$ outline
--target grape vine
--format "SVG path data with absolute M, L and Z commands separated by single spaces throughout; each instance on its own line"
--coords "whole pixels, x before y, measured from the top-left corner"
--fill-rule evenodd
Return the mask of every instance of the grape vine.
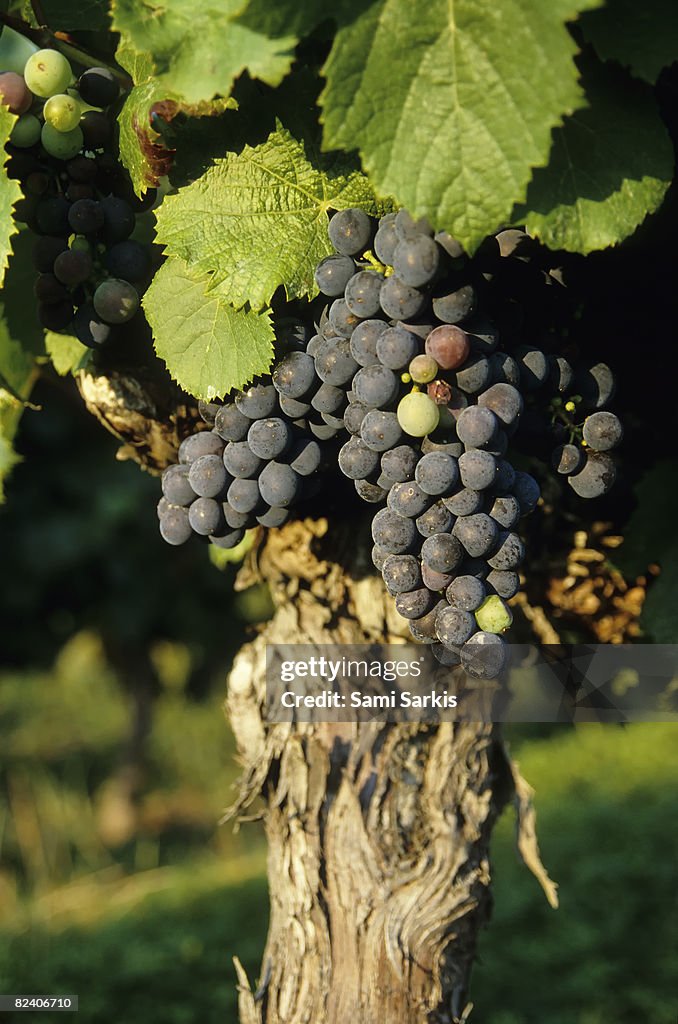
M 661 203 L 673 174 L 673 155 L 661 91 L 671 41 L 631 62 L 606 14 L 580 19 L 577 3 L 531 12 L 499 0 L 508 38 L 492 18 L 462 9 L 454 38 L 439 8 L 413 13 L 404 0 L 388 0 L 327 19 L 313 3 L 217 11 L 198 0 L 190 27 L 174 4 L 116 5 L 107 34 L 104 0 L 97 12 L 37 5 L 28 19 L 0 11 L 0 128 L 7 153 L 0 210 L 0 257 L 11 294 L 31 235 L 38 323 L 18 332 L 10 298 L 4 315 L 9 341 L 0 344 L 0 479 L 16 462 L 10 444 L 32 386 L 50 359 L 57 371 L 133 377 L 140 366 L 203 404 L 204 427 L 181 445 L 178 465 L 167 471 L 158 512 L 162 535 L 176 545 L 194 533 L 216 546 L 238 545 L 248 529 L 277 526 L 306 510 L 323 483 L 335 490 L 340 474 L 374 511 L 375 559 L 414 634 L 454 654 L 479 633 L 503 636 L 524 555 L 517 523 L 538 501 L 533 479 L 576 500 L 601 498 L 614 484 L 622 424 L 609 407 L 615 388 L 612 372 L 593 347 L 589 361 L 557 263 L 540 244 L 585 254 L 628 238 Z M 485 95 L 464 71 L 481 53 L 498 86 Z M 377 116 L 373 82 L 388 82 L 389 116 Z M 180 441 L 189 429 L 170 408 L 155 408 Z M 393 46 L 406 42 L 399 78 L 390 82 Z M 539 84 L 522 91 L 526 66 L 540 68 Z M 398 533 L 403 550 L 386 550 Z

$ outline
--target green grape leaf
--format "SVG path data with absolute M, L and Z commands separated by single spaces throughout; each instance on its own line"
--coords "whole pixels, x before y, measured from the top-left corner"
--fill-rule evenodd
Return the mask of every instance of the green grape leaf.
M 63 376 L 73 374 L 84 367 L 85 363 L 89 361 L 91 351 L 73 336 L 47 331 L 45 335 L 45 345 L 46 351 L 58 375 Z
M 155 73 L 155 66 L 151 55 L 143 51 L 138 50 L 130 39 L 122 34 L 115 55 L 117 63 L 129 74 L 136 86 L 151 79 Z
M 121 161 L 129 174 L 135 193 L 140 196 L 148 189 L 157 186 L 160 178 L 170 170 L 173 155 L 165 146 L 159 133 L 150 124 L 150 112 L 153 105 L 164 98 L 165 91 L 158 80 L 150 80 L 134 87 L 127 96 L 118 118 L 120 132 L 119 137 L 119 151 Z
M 658 463 L 644 475 L 635 489 L 637 505 L 626 527 L 624 544 L 614 553 L 614 564 L 629 577 L 645 575 L 649 564 L 658 563 L 662 572 L 649 589 L 641 617 L 640 624 L 654 643 L 672 644 L 678 642 L 678 618 L 675 613 L 678 602 L 678 535 L 674 526 L 678 515 L 678 467 L 673 460 Z
M 659 207 L 672 179 L 674 166 L 673 147 L 649 88 L 618 71 L 592 68 L 584 77 L 588 106 L 568 117 L 562 127 L 554 129 L 551 160 L 547 167 L 537 169 L 529 186 L 525 205 L 514 210 L 514 223 L 524 223 L 529 233 L 540 238 L 547 246 L 585 253 L 616 244 L 633 232 L 649 214 Z
M 35 366 L 35 359 L 20 343 L 12 337 L 9 331 L 6 320 L 0 306 L 0 379 L 9 391 L 11 388 L 13 400 L 17 395 L 21 401 L 27 401 L 29 389 L 27 383 L 31 376 Z
M 275 4 L 267 0 L 250 0 L 245 9 L 236 19 L 238 24 L 246 25 L 270 37 L 278 37 L 293 34 L 300 38 L 308 34 L 321 23 L 328 21 L 341 25 L 353 20 L 375 0 L 362 0 L 359 4 L 352 0 L 335 0 L 330 7 L 324 0 L 276 0 Z
M 209 279 L 175 256 L 163 264 L 143 298 L 143 307 L 152 329 L 157 353 L 165 362 L 170 374 L 182 388 L 197 397 L 209 400 L 244 386 L 257 376 L 264 374 L 269 370 L 273 356 L 274 333 L 269 313 L 237 310 L 214 291 L 207 291 Z
M 246 144 L 255 147 L 263 143 L 281 122 L 294 137 L 317 151 L 320 145 L 321 136 L 316 103 L 322 83 L 318 74 L 309 68 L 301 67 L 288 77 L 275 89 L 266 88 L 246 76 L 237 82 L 229 102 L 233 107 L 215 117 L 198 117 L 184 118 L 172 124 L 176 153 L 169 179 L 174 188 L 180 188 L 197 180 L 215 160 L 222 158 L 228 152 L 239 152 Z
M 110 26 L 110 18 L 107 0 L 42 0 L 41 7 L 47 25 L 55 31 L 76 31 L 103 32 L 108 30 Z
M 266 306 L 277 287 L 283 284 L 289 298 L 315 294 L 313 271 L 318 261 L 332 251 L 327 235 L 327 210 L 358 205 L 372 214 L 379 209 L 366 179 L 344 158 L 334 154 L 312 164 L 303 146 L 280 125 L 260 147 L 245 146 L 241 152 L 219 160 L 197 181 L 165 199 L 157 214 L 158 242 L 165 245 L 169 254 L 177 255 L 211 277 L 210 287 L 238 309 L 247 302 L 254 310 Z
M 22 74 L 27 60 L 37 49 L 36 45 L 25 37 L 7 26 L 3 26 L 0 38 L 0 67 L 4 70 Z M 6 1 L 1 9 L 7 11 L 9 5 Z
M 0 503 L 4 500 L 4 483 L 12 469 L 20 459 L 13 450 L 12 444 L 22 415 L 26 407 L 37 371 L 35 355 L 45 350 L 42 344 L 42 331 L 39 330 L 39 345 L 34 334 L 35 306 L 26 300 L 24 260 L 25 248 L 23 243 L 29 232 L 22 232 L 15 240 L 15 246 L 20 253 L 12 255 L 0 298 Z M 19 343 L 9 325 L 11 319 L 13 327 L 23 328 L 22 337 L 26 344 Z M 29 350 L 35 345 L 36 352 Z
M 581 18 L 581 30 L 603 60 L 615 60 L 634 74 L 651 84 L 655 83 L 663 67 L 671 64 L 678 58 L 678 23 L 675 0 L 645 0 L 641 5 L 635 0 L 610 0 L 605 6 L 595 11 L 586 12 Z
M 180 113 L 199 118 L 215 115 L 238 106 L 232 98 L 188 103 L 162 79 L 155 75 L 154 65 L 150 55 L 138 51 L 125 39 L 118 48 L 116 56 L 118 61 L 131 75 L 135 85 L 128 95 L 118 117 L 120 131 L 119 146 L 121 161 L 129 173 L 136 195 L 142 195 L 148 188 L 157 186 L 161 177 L 168 173 L 172 165 L 174 151 L 166 146 L 161 133 L 151 124 L 151 116 L 154 111 L 166 122 L 170 122 Z
M 3 155 L 2 163 L 0 167 L 0 285 L 3 283 L 11 251 L 11 240 L 18 230 L 13 215 L 14 206 L 22 197 L 22 192 L 18 183 L 15 179 L 9 178 L 5 169 L 8 155 L 5 149 L 13 126 L 18 118 L 3 105 L 0 105 L 0 149 Z
M 173 92 L 189 103 L 209 100 L 216 95 L 229 96 L 234 81 L 243 71 L 272 85 L 277 85 L 289 71 L 294 55 L 295 38 L 290 37 L 274 40 L 233 21 L 245 6 L 245 0 L 224 0 L 219 4 L 206 0 L 146 0 L 142 5 L 133 0 L 115 0 L 112 10 L 114 30 L 120 32 L 127 45 L 150 55 L 159 76 L 165 76 Z
M 27 403 L 36 374 L 36 365 L 34 357 L 11 337 L 4 316 L 0 316 L 0 503 L 4 498 L 4 483 L 9 473 L 19 458 L 13 450 L 12 445 L 21 416 Z
M 0 302 L 11 338 L 19 339 L 24 350 L 35 356 L 43 356 L 45 352 L 44 329 L 39 325 L 36 303 L 26 299 L 33 294 L 36 273 L 32 260 L 32 252 L 36 237 L 25 227 L 12 238 L 12 252 L 3 288 L 0 294 Z
M 550 0 L 546 3 L 518 0 L 489 3 L 484 0 L 433 0 L 424 6 L 405 0 L 380 0 L 339 31 L 323 71 L 328 82 L 321 96 L 326 146 L 358 150 L 377 193 L 392 196 L 415 216 L 426 216 L 437 227 L 449 229 L 471 252 L 489 232 L 508 220 L 513 204 L 524 199 L 533 168 L 547 163 L 551 129 L 580 105 L 582 95 L 573 58 L 577 48 L 564 23 L 584 8 L 597 5 L 601 0 Z

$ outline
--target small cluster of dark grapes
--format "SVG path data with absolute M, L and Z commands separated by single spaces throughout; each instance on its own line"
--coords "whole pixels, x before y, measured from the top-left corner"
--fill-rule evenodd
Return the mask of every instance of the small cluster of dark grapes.
M 569 290 L 563 286 L 561 269 L 551 267 L 552 255 L 521 229 L 510 228 L 486 239 L 473 260 L 484 287 L 483 304 L 495 323 L 501 323 L 502 352 L 495 357 L 501 360 L 504 379 L 520 389 L 526 405 L 511 446 L 517 451 L 539 460 L 565 478 L 578 497 L 595 498 L 607 493 L 616 479 L 616 467 L 609 453 L 622 441 L 623 429 L 617 415 L 604 411 L 615 395 L 615 378 L 609 366 L 602 362 L 585 362 L 572 344 L 571 334 L 576 332 L 574 307 L 564 300 Z M 524 341 L 533 334 L 530 344 Z
M 328 422 L 306 401 L 317 388 L 313 359 L 305 352 L 305 329 L 302 324 L 288 333 L 287 346 L 292 349 L 279 361 L 271 377 L 243 391 L 225 403 L 200 403 L 200 414 L 210 428 L 188 436 L 179 447 L 179 463 L 167 467 L 162 478 L 163 495 L 157 508 L 161 535 L 169 544 L 182 544 L 195 532 L 221 548 L 232 548 L 242 540 L 246 530 L 257 526 L 279 527 L 287 521 L 293 507 L 315 495 L 319 489 L 321 472 L 328 460 L 324 445 L 336 435 L 339 427 Z
M 524 546 L 515 529 L 520 517 L 534 510 L 540 494 L 536 480 L 514 468 L 506 453 L 518 433 L 526 394 L 545 387 L 558 414 L 568 419 L 583 398 L 565 399 L 575 377 L 566 359 L 523 345 L 510 354 L 502 350 L 497 329 L 478 313 L 479 297 L 472 266 L 457 242 L 445 233 L 434 234 L 425 221 L 414 222 L 405 210 L 383 217 L 377 226 L 364 212 L 352 208 L 335 214 L 328 231 L 336 252 L 318 265 L 315 278 L 322 293 L 333 299 L 321 320 L 319 333 L 310 343 L 325 409 L 343 420 L 350 437 L 338 455 L 339 466 L 364 500 L 383 506 L 373 519 L 373 559 L 415 639 L 432 644 L 435 655 L 447 664 L 462 663 L 471 674 L 495 676 L 506 658 L 502 635 L 513 619 L 506 601 L 517 593 Z M 583 423 L 583 440 L 590 452 L 569 442 L 554 455 L 576 493 L 590 498 L 605 492 L 614 480 L 614 465 L 604 452 L 621 436 L 621 425 L 612 413 L 596 412 Z M 588 373 L 605 390 L 604 368 Z M 575 450 L 581 453 L 579 464 L 565 464 Z
M 137 199 L 118 159 L 115 136 L 115 116 L 110 109 L 119 97 L 119 85 L 108 68 L 87 68 L 76 81 L 70 63 L 59 51 L 48 49 L 36 51 L 27 62 L 22 76 L 14 72 L 0 72 L 0 99 L 18 118 L 11 133 L 9 173 L 21 180 L 26 198 L 18 205 L 17 214 L 39 237 L 34 245 L 33 262 L 39 275 L 34 286 L 40 324 L 51 331 L 73 333 L 83 344 L 96 349 L 112 340 L 116 326 L 128 323 L 140 308 L 140 297 L 150 280 L 151 256 L 149 247 L 131 238 L 136 224 L 136 213 L 148 208 L 155 201 L 155 191 L 148 192 L 142 201 Z

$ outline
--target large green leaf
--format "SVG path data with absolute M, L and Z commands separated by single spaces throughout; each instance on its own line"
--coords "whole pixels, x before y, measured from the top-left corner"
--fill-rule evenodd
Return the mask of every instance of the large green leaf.
M 127 43 L 141 53 L 149 54 L 159 76 L 166 76 L 165 86 L 186 101 L 193 103 L 210 99 L 217 94 L 228 96 L 236 77 L 246 68 L 250 75 L 273 85 L 281 81 L 289 70 L 293 57 L 294 38 L 271 39 L 233 20 L 243 9 L 246 0 L 222 0 L 218 4 L 212 0 L 146 0 L 141 4 L 134 0 L 115 0 L 112 11 L 114 29 L 120 32 Z
M 5 148 L 13 126 L 17 119 L 15 115 L 10 113 L 7 107 L 0 105 L 0 151 L 3 157 L 0 167 L 0 286 L 3 282 L 11 251 L 11 240 L 18 230 L 13 217 L 14 204 L 23 197 L 18 181 L 7 176 L 5 166 L 8 158 Z
M 584 77 L 589 106 L 568 117 L 562 127 L 554 129 L 552 154 L 548 167 L 537 169 L 528 190 L 526 205 L 514 211 L 514 221 L 526 224 L 529 233 L 538 236 L 547 246 L 585 253 L 615 244 L 632 233 L 646 217 L 660 205 L 673 176 L 674 164 L 673 148 L 650 89 L 620 73 L 598 69 Z
M 359 206 L 373 213 L 377 209 L 373 193 L 363 175 L 355 171 L 345 158 L 332 155 L 312 164 L 303 146 L 280 126 L 260 147 L 248 147 L 217 162 L 197 181 L 165 199 L 158 213 L 158 241 L 172 253 L 211 277 L 211 286 L 237 308 L 248 302 L 253 309 L 263 308 L 281 283 L 290 297 L 314 294 L 313 267 L 332 250 L 327 237 L 327 209 Z
M 588 12 L 582 17 L 581 26 L 587 40 L 592 43 L 600 57 L 605 60 L 614 59 L 631 70 L 633 74 L 653 84 L 664 66 L 672 64 L 678 57 L 678 16 L 675 0 L 645 0 L 641 3 L 636 0 L 608 0 L 605 6 L 597 10 Z
M 274 3 L 269 0 L 249 0 L 247 6 L 237 21 L 271 37 L 288 36 L 293 33 L 298 37 L 304 37 L 320 24 L 329 20 L 340 25 L 352 21 L 375 0 L 363 0 L 359 3 L 354 0 L 335 0 L 330 6 L 323 0 L 278 0 Z
M 366 9 L 352 24 L 340 28 L 324 70 L 328 83 L 321 97 L 326 146 L 358 150 L 378 193 L 392 196 L 416 216 L 425 215 L 437 226 L 447 228 L 470 249 L 508 217 L 515 202 L 523 200 L 533 167 L 547 163 L 551 129 L 582 103 L 573 56 L 577 49 L 564 24 L 584 8 L 598 5 L 599 0 L 500 0 L 431 0 L 425 5 L 405 0 L 381 0 Z
M 109 7 L 107 0 L 42 0 L 41 7 L 45 17 L 46 24 L 55 31 L 84 31 L 99 32 L 106 31 L 109 27 L 110 22 Z
M 243 386 L 256 376 L 266 373 L 270 367 L 273 356 L 274 333 L 269 314 L 235 309 L 214 291 L 207 292 L 208 278 L 174 256 L 167 260 L 156 275 L 143 300 L 143 306 L 152 329 L 157 353 L 164 360 L 171 375 L 184 389 L 198 398 L 211 399 Z

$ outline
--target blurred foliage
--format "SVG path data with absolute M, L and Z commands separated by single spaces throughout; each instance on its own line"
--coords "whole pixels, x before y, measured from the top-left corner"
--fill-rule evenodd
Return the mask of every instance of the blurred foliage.
M 106 1024 L 161 1024 L 222 1024 L 238 1020 L 233 956 L 237 955 L 252 978 L 257 975 L 267 924 L 267 901 L 262 858 L 234 863 L 229 869 L 202 860 L 179 868 L 148 872 L 120 886 L 101 884 L 81 888 L 66 911 L 52 911 L 51 920 L 28 920 L 15 931 L 0 930 L 0 988 L 4 991 L 67 992 L 80 995 L 79 1021 Z M 83 923 L 82 900 L 89 900 L 91 919 Z
M 84 632 L 74 637 L 59 655 L 51 672 L 13 672 L 0 675 L 0 733 L 4 740 L 0 757 L 0 919 L 27 893 L 41 893 L 101 870 L 115 869 L 120 873 L 179 862 L 191 851 L 235 856 L 261 841 L 256 827 L 234 835 L 232 825 L 217 826 L 225 808 L 234 801 L 233 783 L 237 774 L 231 737 L 221 707 L 222 695 L 218 690 L 201 702 L 192 701 L 181 685 L 181 679 L 164 676 L 172 683 L 159 695 L 146 741 L 141 776 L 133 793 L 125 786 L 128 737 L 133 706 L 106 660 L 96 634 Z M 175 649 L 176 662 L 181 669 L 180 649 Z
M 488 932 L 481 938 L 480 961 L 474 972 L 472 994 L 478 1021 L 490 1024 L 636 1024 L 641 1020 L 658 1024 L 675 1024 L 678 965 L 674 954 L 678 944 L 678 864 L 675 822 L 678 817 L 678 759 L 675 755 L 677 731 L 674 724 L 622 727 L 589 725 L 555 730 L 549 740 L 525 741 L 516 754 L 522 773 L 537 791 L 538 833 L 544 863 L 559 885 L 560 908 L 553 912 L 514 852 L 513 822 L 505 815 L 494 837 L 495 908 Z

